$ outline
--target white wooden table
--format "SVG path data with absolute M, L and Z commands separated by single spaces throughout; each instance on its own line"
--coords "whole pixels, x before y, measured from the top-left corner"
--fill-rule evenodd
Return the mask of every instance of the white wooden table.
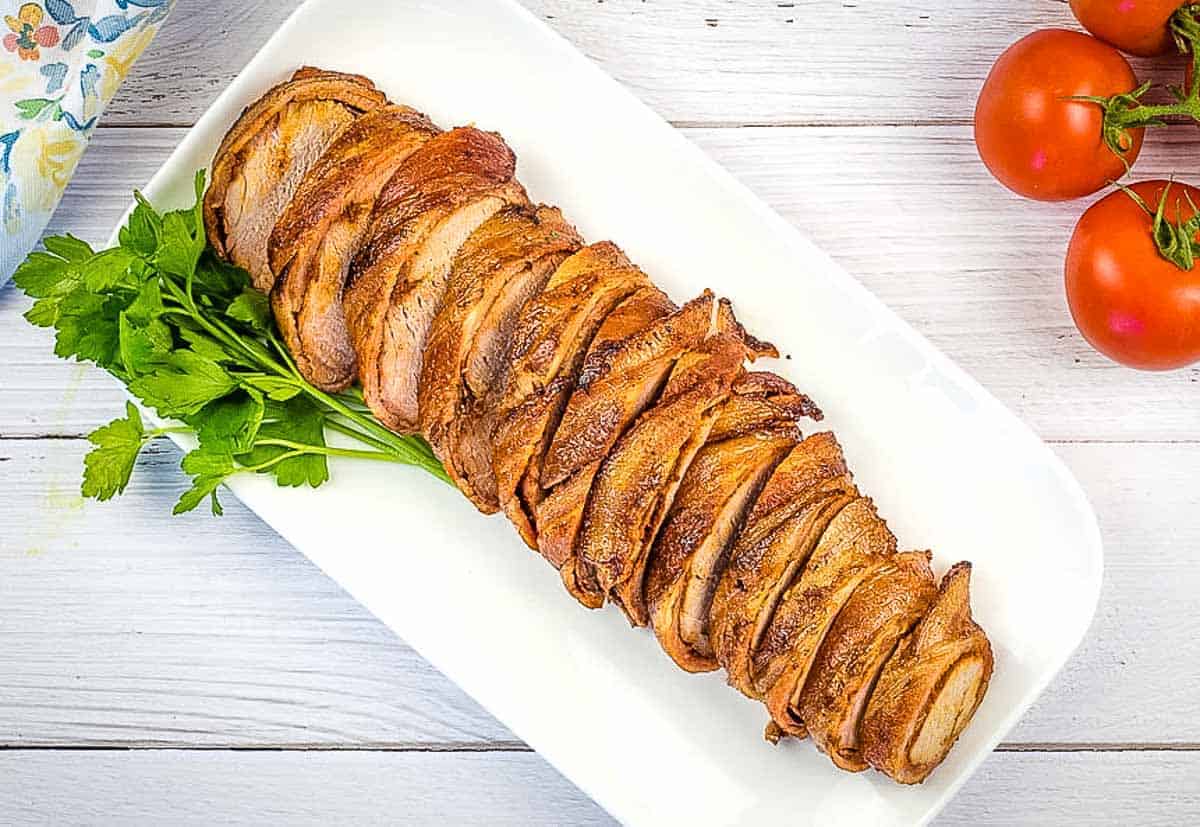
M 992 60 L 1008 43 L 1037 26 L 1071 24 L 1062 0 L 814 0 L 791 2 L 692 0 L 525 0 L 533 10 L 711 153 L 1028 421 L 1078 473 L 1100 514 L 1107 548 L 1107 580 L 1095 626 L 1068 668 L 945 813 L 944 823 L 1183 823 L 1200 818 L 1200 460 L 1200 370 L 1147 376 L 1116 368 L 1089 350 L 1072 326 L 1061 295 L 1061 258 L 1079 205 L 1046 206 L 1016 200 L 989 179 L 974 154 L 969 123 L 975 94 Z M 77 495 L 84 434 L 117 413 L 122 398 L 112 380 L 94 370 L 54 361 L 48 337 L 20 321 L 28 302 L 10 287 L 0 291 L 0 814 L 19 822 L 173 821 L 605 823 L 603 812 L 246 511 L 230 501 L 225 518 L 168 516 L 184 483 L 173 447 L 154 445 L 122 501 L 87 505 Z M 296 1 L 180 0 L 178 10 L 114 103 L 51 228 L 100 242 L 125 208 L 130 190 L 148 179 L 199 114 L 294 7 Z M 1152 134 L 1138 172 L 1200 178 L 1198 133 L 1186 128 Z

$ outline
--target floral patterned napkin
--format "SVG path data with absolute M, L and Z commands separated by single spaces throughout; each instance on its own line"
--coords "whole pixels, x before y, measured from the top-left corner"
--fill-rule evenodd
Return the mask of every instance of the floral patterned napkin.
M 39 2 L 0 0 L 0 139 L 0 286 L 38 241 L 76 167 L 99 116 L 174 4 L 175 0 L 43 0 Z

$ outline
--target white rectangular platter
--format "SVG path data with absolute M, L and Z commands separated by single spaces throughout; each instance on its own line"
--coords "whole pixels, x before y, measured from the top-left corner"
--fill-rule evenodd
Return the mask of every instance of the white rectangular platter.
M 171 208 L 188 202 L 194 170 L 207 166 L 223 134 L 244 106 L 303 64 L 367 74 L 395 101 L 418 107 L 444 127 L 470 122 L 502 133 L 519 155 L 519 176 L 535 199 L 558 205 L 590 240 L 612 238 L 678 301 L 709 287 L 730 298 L 751 332 L 774 341 L 788 358 L 774 366 L 822 404 L 864 491 L 873 496 L 905 548 L 933 548 L 939 572 L 960 558 L 974 561 L 974 611 L 996 647 L 996 672 L 988 698 L 946 762 L 922 787 L 904 788 L 875 773 L 846 774 L 803 741 L 770 746 L 761 738 L 765 710 L 726 687 L 720 675 L 690 676 L 676 669 L 644 631 L 631 631 L 618 611 L 585 612 L 562 590 L 554 572 L 524 546 L 502 518 L 484 518 L 451 489 L 413 470 L 334 462 L 332 483 L 318 490 L 277 489 L 267 478 L 237 479 L 232 491 L 363 604 L 616 817 L 629 824 L 916 824 L 930 820 L 1026 710 L 1078 645 L 1094 613 L 1101 583 L 1102 556 L 1096 519 L 1074 479 L 1045 445 L 1000 404 L 765 205 L 596 66 L 511 0 L 308 0 L 206 113 L 146 189 L 152 201 Z

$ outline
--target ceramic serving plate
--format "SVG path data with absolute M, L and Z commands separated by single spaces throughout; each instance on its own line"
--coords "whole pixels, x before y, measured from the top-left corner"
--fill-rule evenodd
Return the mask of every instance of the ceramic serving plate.
M 310 0 L 287 22 L 202 118 L 146 190 L 151 200 L 168 207 L 187 203 L 195 170 L 208 165 L 222 135 L 245 106 L 304 63 L 368 75 L 395 101 L 413 105 L 445 127 L 470 122 L 502 133 L 520 158 L 519 175 L 535 199 L 558 205 L 590 240 L 613 238 L 678 301 L 709 287 L 731 298 L 747 327 L 792 358 L 773 366 L 818 400 L 842 442 L 861 489 L 873 496 L 905 548 L 933 548 L 939 572 L 960 558 L 974 561 L 974 610 L 996 648 L 996 671 L 988 697 L 949 758 L 924 785 L 907 789 L 878 774 L 839 772 L 807 742 L 766 743 L 761 736 L 766 711 L 727 687 L 720 675 L 690 676 L 673 667 L 648 632 L 631 630 L 617 610 L 586 612 L 563 591 L 555 572 L 522 545 L 503 518 L 483 518 L 457 493 L 417 471 L 335 461 L 332 483 L 318 490 L 278 489 L 267 478 L 240 478 L 231 486 L 235 495 L 620 821 L 632 824 L 915 824 L 935 815 L 1034 701 L 1080 642 L 1092 618 L 1101 585 L 1102 555 L 1096 519 L 1075 480 L 1053 454 L 1010 412 L 764 204 L 591 62 L 511 0 Z

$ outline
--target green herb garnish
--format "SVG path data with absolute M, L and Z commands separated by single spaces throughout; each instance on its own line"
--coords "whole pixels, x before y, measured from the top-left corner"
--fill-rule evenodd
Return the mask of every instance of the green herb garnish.
M 32 324 L 57 330 L 55 353 L 62 358 L 95 363 L 121 380 L 133 396 L 173 425 L 148 429 L 135 405 L 127 403 L 126 415 L 94 431 L 88 438 L 95 446 L 85 459 L 82 494 L 104 501 L 124 491 L 141 450 L 154 438 L 172 432 L 192 432 L 200 443 L 180 463 L 194 483 L 175 506 L 175 513 L 187 512 L 209 499 L 214 514 L 222 513 L 216 489 L 234 474 L 271 473 L 280 486 L 318 486 L 329 479 L 327 459 L 332 456 L 378 460 L 420 467 L 445 481 L 449 479 L 423 439 L 395 435 L 371 416 L 357 391 L 335 394 L 323 392 L 303 379 L 279 337 L 265 296 L 252 287 L 247 272 L 221 262 L 207 247 L 201 209 L 205 180 L 203 171 L 196 178 L 196 205 L 190 209 L 159 214 L 141 195 L 114 249 L 98 252 L 72 235 L 44 239 L 45 252 L 33 252 L 14 274 L 15 284 L 37 301 L 25 315 Z M 361 443 L 356 449 L 329 445 L 325 434 L 333 431 Z

